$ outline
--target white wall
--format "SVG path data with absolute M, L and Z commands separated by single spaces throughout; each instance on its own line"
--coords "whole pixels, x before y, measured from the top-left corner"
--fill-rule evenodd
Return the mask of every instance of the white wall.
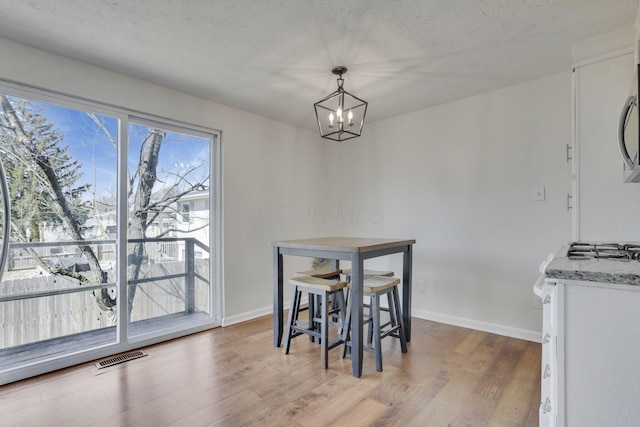
M 535 81 L 367 125 L 361 138 L 348 143 L 331 145 L 332 171 L 327 185 L 342 188 L 338 203 L 360 207 L 371 215 L 353 224 L 342 224 L 344 233 L 385 237 L 415 238 L 413 309 L 416 316 L 517 336 L 540 339 L 534 331 L 541 331 L 541 310 L 533 308 L 532 286 L 538 276 L 538 264 L 571 238 L 571 217 L 566 208 L 566 195 L 571 190 L 571 170 L 565 156 L 565 145 L 571 143 L 571 75 L 566 72 Z M 546 201 L 533 201 L 533 187 L 546 186 Z M 391 268 L 401 272 L 401 258 L 390 260 Z M 419 280 L 425 280 L 425 292 L 417 292 Z
M 272 253 L 270 244 L 272 240 L 339 234 L 366 236 L 415 238 L 414 281 L 425 280 L 426 292 L 413 291 L 414 315 L 534 339 L 541 328 L 541 311 L 533 308 L 532 286 L 541 260 L 570 238 L 570 219 L 564 200 L 570 189 L 570 169 L 563 156 L 571 137 L 571 88 L 569 72 L 365 126 L 363 137 L 342 144 L 321 140 L 316 134 L 52 54 L 0 39 L 0 50 L 8 60 L 0 61 L 0 78 L 20 82 L 148 113 L 222 130 L 224 170 L 224 222 L 225 316 L 227 324 L 270 312 L 272 297 Z M 308 265 L 308 261 L 286 258 L 286 274 Z M 531 194 L 537 185 L 546 185 L 547 201 L 534 202 Z M 394 256 L 376 263 L 401 271 L 401 257 Z

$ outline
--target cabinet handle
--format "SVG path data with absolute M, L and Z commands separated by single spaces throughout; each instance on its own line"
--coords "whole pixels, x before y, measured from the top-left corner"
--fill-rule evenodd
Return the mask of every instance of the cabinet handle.
M 547 364 L 544 371 L 543 378 L 546 378 L 544 379 L 551 377 L 551 370 L 550 365 Z
M 552 410 L 550 398 L 547 397 L 545 401 L 541 403 L 543 414 L 546 414 L 551 413 Z
M 567 207 L 567 211 L 569 211 L 573 208 L 572 205 L 572 198 L 571 194 L 567 194 L 567 200 L 566 198 Z
M 547 304 L 551 303 L 551 297 L 552 296 L 548 295 L 544 298 L 543 303 L 543 304 Z
M 566 161 L 568 162 L 572 160 L 572 157 L 570 153 L 571 153 L 572 147 L 570 144 L 567 144 L 566 147 Z
M 548 333 L 546 333 L 543 339 L 543 344 L 548 344 L 550 341 L 550 334 Z
M 633 107 L 637 105 L 637 96 L 630 96 L 625 103 L 619 120 L 618 129 L 618 145 L 620 153 L 625 164 L 628 169 L 633 169 L 636 165 L 633 158 L 631 159 L 627 150 L 625 142 L 625 130 L 627 122 L 631 115 L 631 111 Z

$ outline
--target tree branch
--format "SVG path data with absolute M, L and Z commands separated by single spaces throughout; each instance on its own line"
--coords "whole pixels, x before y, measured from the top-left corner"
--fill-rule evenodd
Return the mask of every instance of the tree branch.
M 201 226 L 191 229 L 169 228 L 171 229 L 166 230 L 158 235 L 157 237 L 164 237 L 171 233 L 171 232 L 186 233 L 194 232 L 206 228 L 210 225 L 207 223 L 208 224 L 204 224 Z

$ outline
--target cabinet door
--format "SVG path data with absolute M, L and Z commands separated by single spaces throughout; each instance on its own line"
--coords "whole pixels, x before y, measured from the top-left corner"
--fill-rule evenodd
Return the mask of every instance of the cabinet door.
M 640 189 L 640 184 L 627 184 L 623 182 L 623 163 L 617 148 L 617 129 L 618 121 L 623 105 L 629 94 L 634 72 L 634 61 L 633 54 L 629 54 L 576 68 L 574 77 L 575 89 L 575 124 L 577 155 L 574 165 L 576 167 L 577 189 L 574 205 L 577 209 L 575 220 L 574 238 L 586 241 L 640 241 Z
M 634 427 L 640 426 L 640 407 L 638 403 L 640 394 L 640 364 L 637 359 L 640 352 L 640 324 L 638 312 L 640 305 L 640 290 L 638 286 L 609 285 L 597 286 L 576 283 L 564 285 L 564 390 L 567 427 L 598 426 Z

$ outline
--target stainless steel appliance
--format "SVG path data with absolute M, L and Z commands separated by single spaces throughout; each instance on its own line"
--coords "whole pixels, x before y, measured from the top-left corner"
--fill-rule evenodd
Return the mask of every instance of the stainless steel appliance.
M 574 242 L 570 244 L 566 255 L 568 259 L 573 260 L 601 259 L 627 261 L 635 260 L 640 261 L 640 244 L 599 243 Z
M 618 146 L 624 165 L 624 181 L 628 183 L 633 183 L 640 182 L 640 134 L 639 130 L 640 114 L 640 110 L 638 107 L 638 79 L 640 75 L 640 65 L 636 63 L 631 91 L 623 107 L 619 121 L 618 130 Z

